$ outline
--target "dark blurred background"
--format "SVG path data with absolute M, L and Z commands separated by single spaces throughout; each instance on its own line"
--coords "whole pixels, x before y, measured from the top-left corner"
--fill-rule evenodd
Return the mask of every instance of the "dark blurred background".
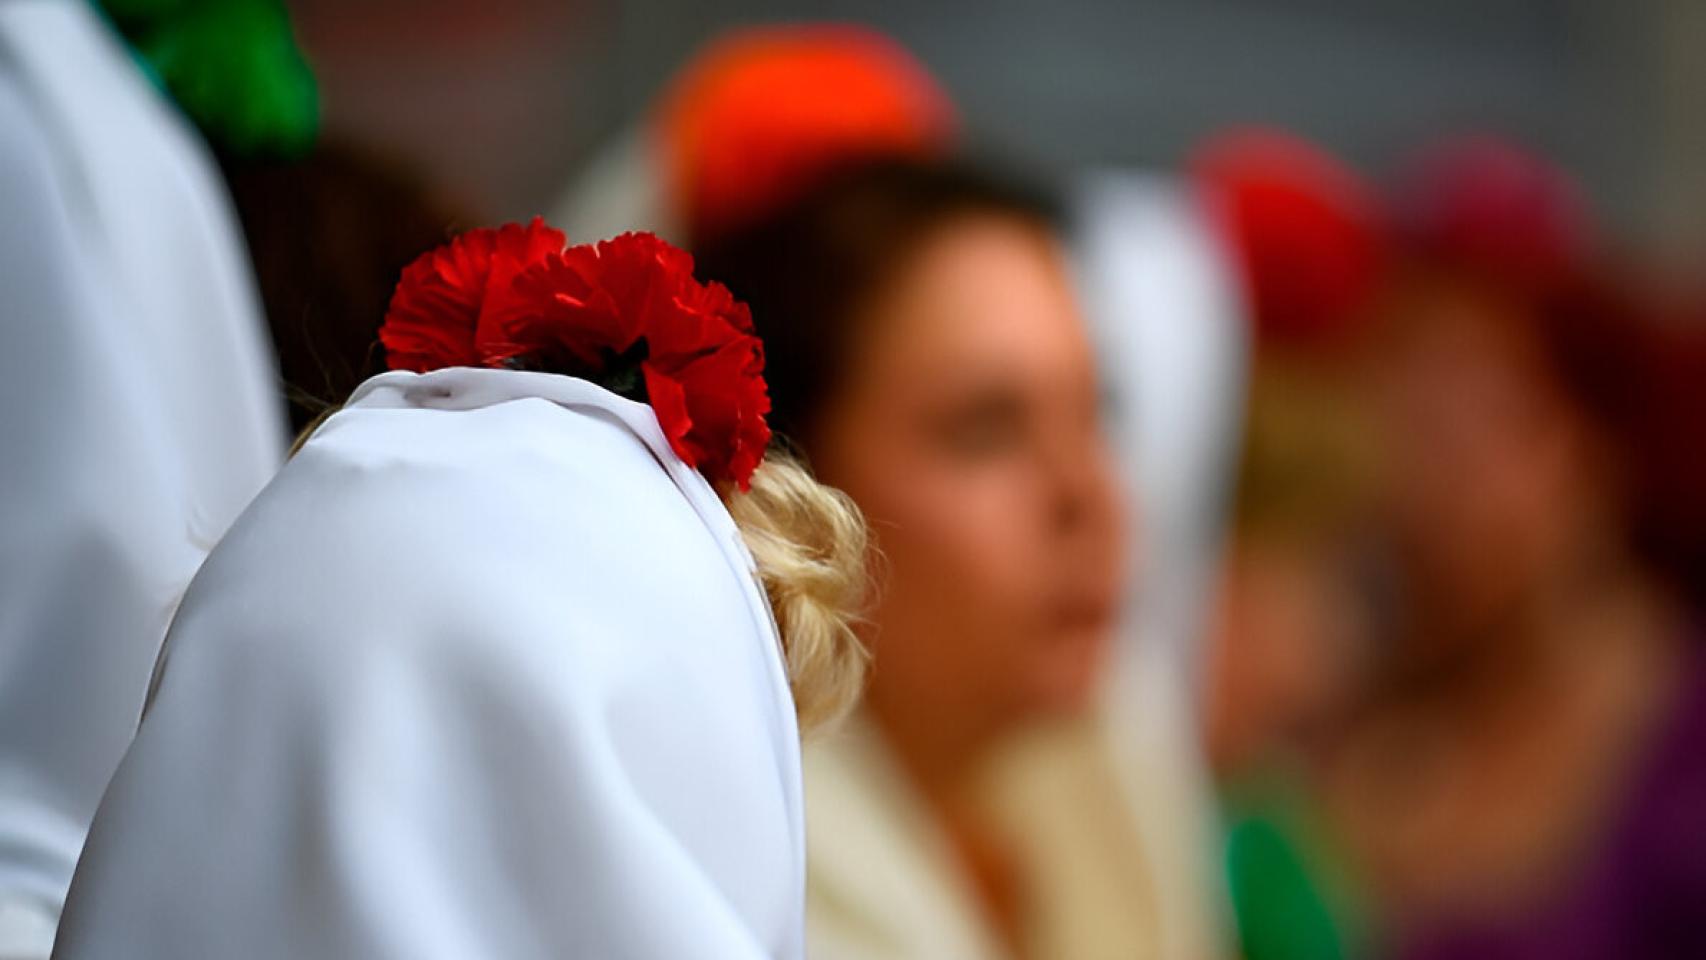
M 696 47 L 723 28 L 744 23 L 827 19 L 860 22 L 887 32 L 923 60 L 959 104 L 970 131 L 993 147 L 1045 163 L 1171 165 L 1207 134 L 1234 123 L 1271 122 L 1315 139 L 1358 165 L 1380 170 L 1416 143 L 1463 129 L 1495 129 L 1528 141 L 1579 177 L 1614 230 L 1670 259 L 1706 248 L 1706 130 L 1696 116 L 1706 97 L 1706 7 L 1688 0 L 1432 0 L 1167 0 L 950 3 L 866 2 L 555 2 L 544 0 L 295 0 L 289 6 L 323 89 L 328 129 L 412 155 L 489 217 L 528 215 L 554 196 L 569 171 L 634 118 Z

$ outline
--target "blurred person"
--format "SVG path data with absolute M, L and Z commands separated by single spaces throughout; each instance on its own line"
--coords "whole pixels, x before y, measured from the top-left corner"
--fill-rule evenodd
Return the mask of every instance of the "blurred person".
M 1311 365 L 1260 360 L 1250 391 L 1236 497 L 1209 639 L 1209 688 L 1204 709 L 1204 741 L 1220 790 L 1226 825 L 1225 858 L 1243 955 L 1248 960 L 1358 956 L 1365 926 L 1356 880 L 1321 808 L 1318 779 L 1323 752 L 1347 701 L 1360 691 L 1371 623 L 1358 572 L 1374 458 L 1368 425 L 1342 374 Z
M 152 90 L 130 54 L 86 4 L 72 0 L 22 0 L 0 4 L 0 315 L 5 339 L 0 351 L 0 696 L 0 957 L 45 957 L 88 823 L 134 728 L 162 636 L 184 589 L 205 555 L 276 468 L 286 440 L 273 367 L 236 224 L 208 156 L 170 104 Z
M 1706 956 L 1706 818 L 1706 764 L 1706 654 L 1699 640 L 1703 478 L 1697 431 L 1706 414 L 1700 330 L 1662 329 L 1588 257 L 1586 221 L 1561 173 L 1513 146 L 1470 140 L 1431 154 L 1407 199 L 1408 258 L 1386 299 L 1378 405 L 1389 458 L 1385 508 L 1395 562 L 1397 603 L 1377 679 L 1329 779 L 1334 817 L 1385 911 L 1392 955 L 1410 958 L 1661 958 Z
M 1357 573 L 1375 460 L 1371 432 L 1358 391 L 1369 301 L 1378 288 L 1383 257 L 1378 206 L 1359 177 L 1320 147 L 1285 131 L 1246 127 L 1219 134 L 1197 149 L 1189 164 L 1219 237 L 1239 269 L 1252 346 L 1233 505 L 1210 629 L 1202 720 L 1204 741 L 1219 789 L 1225 823 L 1224 854 L 1242 953 L 1249 960 L 1319 960 L 1356 954 L 1362 937 L 1355 886 L 1320 809 L 1316 780 L 1324 738 L 1357 684 L 1370 624 Z
M 807 750 L 809 937 L 814 955 L 822 957 L 1201 957 L 1213 952 L 1206 879 L 1186 866 L 1195 836 L 1168 835 L 1177 811 L 1133 793 L 1109 718 L 1106 686 L 1122 601 L 1126 522 L 1112 452 L 1104 433 L 1095 361 L 1073 287 L 1054 205 L 1026 189 L 959 164 L 916 160 L 854 162 L 766 218 L 703 246 L 700 263 L 751 302 L 771 373 L 774 425 L 826 481 L 848 492 L 868 516 L 880 556 L 878 597 L 864 632 L 873 654 L 872 680 L 862 706 L 846 729 Z
M 309 436 L 203 565 L 170 629 L 137 736 L 101 804 L 68 901 L 55 957 L 454 958 L 713 957 L 795 960 L 803 956 L 804 862 L 798 730 L 829 721 L 856 697 L 865 659 L 847 622 L 865 597 L 865 527 L 850 502 L 768 447 L 763 356 L 745 307 L 720 286 L 695 280 L 691 257 L 644 233 L 565 249 L 564 235 L 539 221 L 461 235 L 407 267 L 380 330 L 391 371 L 370 380 Z
M 291 157 L 305 154 L 317 140 L 320 127 L 320 98 L 317 80 L 297 44 L 288 12 L 282 0 L 95 0 L 96 5 L 128 43 L 151 80 L 172 99 L 221 155 L 248 157 Z
M 1192 197 L 1156 186 L 1158 179 L 1109 171 L 1088 179 L 1073 197 L 1085 227 L 1074 244 L 1086 297 L 1118 402 L 1134 412 L 1118 422 L 1119 447 L 1158 535 L 1146 543 L 1141 567 L 1155 576 L 1123 626 L 1100 704 L 1122 791 L 1142 812 L 1138 822 L 1155 872 L 1173 879 L 1156 890 L 1166 929 L 1179 937 L 1175 953 L 1207 954 L 1198 935 L 1217 927 L 1206 782 L 1191 731 L 1192 632 L 1198 623 L 1209 552 L 1202 547 L 1219 508 L 1216 492 L 1228 430 L 1222 421 L 1236 377 L 1236 341 L 1226 309 L 1226 280 Z M 958 132 L 952 104 L 927 71 L 894 42 L 866 29 L 839 23 L 742 28 L 717 37 L 678 72 L 647 116 L 583 172 L 558 206 L 571 228 L 596 232 L 637 223 L 691 239 L 703 248 L 789 204 L 835 170 L 882 158 L 939 159 L 951 148 Z M 1172 323 L 1181 312 L 1196 322 Z
M 1248 766 L 1269 748 L 1285 749 L 1299 720 L 1319 709 L 1353 645 L 1345 640 L 1345 616 L 1328 609 L 1355 606 L 1329 599 L 1342 575 L 1337 558 L 1350 553 L 1364 519 L 1376 452 L 1358 391 L 1370 303 L 1379 286 L 1383 259 L 1380 218 L 1370 191 L 1354 173 L 1322 149 L 1288 132 L 1245 128 L 1220 135 L 1199 148 L 1191 164 L 1221 236 L 1239 267 L 1252 342 L 1225 580 L 1205 713 L 1206 736 L 1211 759 L 1223 777 Z
M 934 79 L 906 50 L 881 33 L 854 24 L 810 23 L 748 27 L 727 31 L 703 46 L 670 80 L 646 115 L 580 171 L 552 208 L 570 234 L 597 235 L 644 228 L 689 245 L 702 245 L 717 234 L 743 226 L 813 185 L 825 171 L 859 157 L 940 156 L 952 147 L 957 125 L 953 104 Z

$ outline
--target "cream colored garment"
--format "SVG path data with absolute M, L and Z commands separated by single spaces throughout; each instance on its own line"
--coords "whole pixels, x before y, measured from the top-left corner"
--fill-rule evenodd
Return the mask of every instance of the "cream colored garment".
M 1132 802 L 1132 784 L 1152 785 L 1161 773 L 1148 763 L 1117 757 L 1108 717 L 1095 716 L 1080 722 L 1039 729 L 1008 744 L 986 773 L 988 811 L 1009 838 L 1030 889 L 1026 926 L 1028 956 L 1042 960 L 1150 959 L 1193 960 L 1213 955 L 1214 929 L 1194 834 L 1176 828 L 1189 814 L 1167 806 L 1176 791 L 1161 788 L 1147 805 Z M 900 772 L 872 724 L 856 717 L 843 731 L 807 746 L 805 765 L 808 813 L 808 944 L 815 960 L 940 959 L 997 960 L 1008 955 L 966 886 L 946 841 Z
M 1003 956 L 998 940 L 985 927 L 958 875 L 946 843 L 870 723 L 856 715 L 836 731 L 807 745 L 803 762 L 807 810 L 807 937 L 809 953 L 815 960 L 902 960 L 949 957 L 976 960 Z

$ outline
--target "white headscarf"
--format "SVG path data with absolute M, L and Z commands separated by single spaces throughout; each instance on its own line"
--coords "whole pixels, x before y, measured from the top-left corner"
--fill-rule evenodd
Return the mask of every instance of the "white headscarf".
M 44 957 L 90 819 L 135 727 L 152 664 L 173 609 L 205 553 L 275 470 L 285 448 L 285 418 L 236 223 L 206 153 L 85 3 L 68 0 L 0 1 L 0 957 Z
M 1204 204 L 1188 182 L 1170 176 L 1106 169 L 1083 178 L 1074 197 L 1079 261 L 1086 312 L 1101 353 L 1104 380 L 1119 404 L 1112 432 L 1133 496 L 1138 553 L 1126 640 L 1118 652 L 1106 706 L 1126 788 L 1160 881 L 1156 886 L 1168 958 L 1218 955 L 1230 907 L 1224 900 L 1211 784 L 1197 742 L 1197 709 L 1203 658 L 1201 641 L 1213 600 L 1224 521 L 1242 416 L 1248 326 L 1235 268 L 1210 228 Z
M 145 720 L 100 809 L 65 912 L 58 958 L 147 958 L 798 957 L 802 951 L 803 838 L 797 729 L 774 622 L 737 529 L 712 488 L 672 452 L 650 409 L 577 379 L 542 373 L 456 368 L 420 375 L 393 371 L 367 382 L 285 467 L 213 553 L 189 590 L 169 636 Z
M 1167 659 L 1175 662 L 1187 684 L 1196 680 L 1200 657 L 1196 648 L 1211 596 L 1242 415 L 1247 327 L 1235 268 L 1212 234 L 1204 206 L 1189 183 L 1171 177 L 1127 171 L 1103 171 L 1085 179 L 1075 199 L 1081 229 L 1078 246 L 1086 308 L 1102 357 L 1105 380 L 1119 402 L 1114 434 L 1140 509 L 1136 539 L 1143 552 L 1136 574 L 1142 635 Z

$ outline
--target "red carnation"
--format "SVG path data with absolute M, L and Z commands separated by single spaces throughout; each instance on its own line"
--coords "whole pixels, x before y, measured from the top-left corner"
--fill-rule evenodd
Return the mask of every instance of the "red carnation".
M 691 256 L 650 234 L 630 233 L 601 243 L 540 252 L 536 245 L 514 242 L 520 227 L 507 227 L 465 244 L 463 237 L 406 270 L 382 335 L 396 367 L 419 370 L 459 364 L 538 369 L 582 377 L 621 394 L 649 401 L 675 453 L 714 481 L 731 481 L 746 489 L 771 437 L 764 419 L 769 410 L 761 343 L 754 335 L 749 311 L 720 284 L 695 281 Z
M 565 235 L 536 218 L 525 227 L 512 223 L 497 229 L 480 228 L 463 233 L 445 245 L 420 256 L 404 269 L 379 332 L 390 368 L 423 372 L 446 367 L 479 365 L 480 358 L 476 348 L 476 332 L 486 314 L 502 306 L 517 273 L 565 247 Z
M 761 343 L 756 337 L 742 336 L 728 341 L 716 351 L 676 364 L 648 361 L 643 366 L 648 394 L 674 450 L 688 463 L 698 463 L 708 475 L 732 478 L 744 488 L 762 459 L 771 436 L 765 420 L 771 406 L 762 374 L 764 358 Z

